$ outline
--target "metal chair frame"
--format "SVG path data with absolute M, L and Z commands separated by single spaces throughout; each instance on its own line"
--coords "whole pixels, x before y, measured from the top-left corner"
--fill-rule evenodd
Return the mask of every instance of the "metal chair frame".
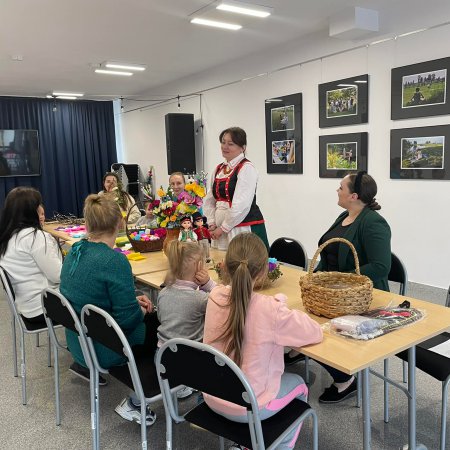
M 12 343 L 13 345 L 13 364 L 14 376 L 18 377 L 17 351 L 16 332 L 16 323 L 19 329 L 21 361 L 20 368 L 20 376 L 22 379 L 22 404 L 27 405 L 26 376 L 26 367 L 25 344 L 24 336 L 27 334 L 38 336 L 40 333 L 49 331 L 47 327 L 32 330 L 28 329 L 21 314 L 17 310 L 15 302 L 15 294 L 8 274 L 0 265 L 0 275 L 10 310 L 11 314 Z M 50 334 L 48 334 L 48 367 L 51 367 L 51 351 Z M 39 345 L 38 338 L 36 341 L 37 346 Z
M 141 417 L 141 446 L 142 450 L 147 450 L 146 408 L 148 404 L 162 399 L 161 393 L 149 398 L 145 397 L 140 377 L 132 350 L 128 341 L 122 330 L 111 315 L 97 306 L 91 304 L 87 304 L 82 308 L 81 315 L 81 321 L 84 332 L 87 338 L 87 343 L 91 356 L 90 361 L 86 361 L 89 365 L 89 369 L 94 376 L 90 376 L 91 410 L 92 426 L 95 434 L 94 441 L 94 449 L 100 449 L 99 424 L 99 383 L 98 381 L 99 373 L 110 373 L 107 369 L 103 368 L 99 363 L 94 345 L 94 341 L 99 341 L 105 346 L 118 353 L 118 341 L 120 341 L 121 353 L 126 359 L 132 382 L 134 391 L 140 401 Z M 102 336 L 100 341 L 97 329 L 90 328 L 88 323 L 94 320 L 102 321 L 107 327 L 110 332 L 108 336 Z M 178 391 L 181 387 L 179 386 L 172 391 Z
M 167 369 L 164 365 L 164 357 L 166 352 L 182 352 L 184 348 L 195 349 L 196 355 L 206 364 L 213 357 L 216 364 L 215 371 L 216 378 L 224 381 L 231 370 L 237 378 L 230 379 L 230 383 L 240 382 L 239 389 L 241 393 L 240 398 L 240 405 L 246 407 L 248 419 L 249 432 L 253 450 L 266 450 L 265 446 L 262 427 L 257 400 L 254 392 L 243 372 L 232 360 L 221 352 L 208 345 L 185 339 L 178 338 L 167 341 L 159 350 L 156 357 L 156 367 L 166 413 L 166 450 L 172 449 L 172 421 L 178 423 L 189 420 L 189 416 L 196 409 L 205 405 L 199 404 L 182 416 L 178 412 L 178 401 L 171 391 L 170 380 L 173 375 L 167 373 Z M 275 449 L 287 434 L 297 427 L 305 419 L 311 415 L 313 423 L 313 450 L 318 450 L 318 428 L 316 412 L 307 404 L 302 402 L 308 408 L 291 423 L 272 443 L 267 450 Z M 201 388 L 205 379 L 212 376 L 203 372 L 196 364 L 194 368 L 184 365 L 181 370 L 175 375 L 182 380 L 175 381 L 189 386 L 189 379 L 195 379 L 199 385 L 190 387 Z M 233 402 L 233 398 L 218 394 L 210 385 L 210 394 Z M 224 450 L 224 438 L 219 436 L 220 449 Z M 282 410 L 271 418 L 275 419 Z M 195 376 L 189 376 L 195 372 Z M 301 400 L 293 400 L 299 402 Z

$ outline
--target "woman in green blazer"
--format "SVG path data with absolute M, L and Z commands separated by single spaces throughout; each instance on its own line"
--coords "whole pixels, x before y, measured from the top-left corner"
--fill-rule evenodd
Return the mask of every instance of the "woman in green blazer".
M 374 200 L 378 189 L 375 180 L 365 172 L 360 172 L 348 175 L 341 180 L 338 190 L 338 205 L 346 210 L 337 219 L 319 241 L 319 245 L 332 238 L 339 237 L 349 240 L 354 246 L 358 255 L 361 274 L 368 276 L 373 282 L 374 288 L 389 291 L 388 276 L 391 265 L 391 233 L 389 225 L 383 217 L 376 212 L 382 207 Z M 354 258 L 349 246 L 343 243 L 333 243 L 324 248 L 321 254 L 321 260 L 316 271 L 326 271 L 355 272 Z M 356 382 L 355 378 L 328 366 L 325 366 L 335 381 L 318 399 L 323 403 L 337 403 L 356 393 Z

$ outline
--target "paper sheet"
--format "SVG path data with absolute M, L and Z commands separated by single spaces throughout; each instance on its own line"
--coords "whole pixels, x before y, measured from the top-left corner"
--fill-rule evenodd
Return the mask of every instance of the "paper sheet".
M 428 350 L 429 350 L 442 355 L 448 358 L 450 358 L 450 340 L 448 340 L 434 347 L 429 348 Z

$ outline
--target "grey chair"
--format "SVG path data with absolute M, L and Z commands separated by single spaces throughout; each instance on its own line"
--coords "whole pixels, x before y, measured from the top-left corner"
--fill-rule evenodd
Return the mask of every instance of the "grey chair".
M 293 238 L 282 237 L 275 240 L 271 245 L 269 251 L 269 257 L 273 257 L 282 262 L 296 266 L 301 267 L 306 271 L 308 270 L 308 258 L 307 253 L 305 249 L 301 243 Z
M 14 376 L 18 377 L 17 354 L 16 331 L 16 325 L 18 325 L 19 336 L 20 338 L 21 364 L 20 375 L 22 379 L 22 404 L 27 405 L 26 378 L 26 367 L 25 344 L 25 334 L 35 335 L 37 336 L 43 332 L 48 332 L 47 326 L 42 326 L 42 324 L 34 323 L 27 320 L 27 318 L 20 314 L 17 310 L 15 302 L 15 294 L 8 274 L 0 265 L 0 276 L 6 296 L 7 301 L 10 309 L 11 315 L 12 340 L 13 346 L 13 358 Z M 51 367 L 51 355 L 50 334 L 48 337 L 48 367 Z
M 61 344 L 54 329 L 62 326 L 76 333 L 77 334 L 85 361 L 90 361 L 91 357 L 84 332 L 81 323 L 77 314 L 68 300 L 58 291 L 48 288 L 42 292 L 42 304 L 44 315 L 48 328 L 53 349 L 54 361 L 55 395 L 56 425 L 60 425 L 61 421 L 60 406 L 59 366 L 59 349 L 69 350 L 66 345 Z M 91 432 L 95 432 L 94 427 Z M 95 434 L 93 434 L 93 439 L 95 438 Z
M 149 354 L 141 358 L 135 358 L 126 336 L 112 316 L 97 306 L 89 304 L 84 306 L 81 312 L 81 322 L 87 338 L 87 342 L 91 356 L 90 361 L 86 361 L 91 372 L 91 415 L 95 431 L 94 448 L 100 449 L 99 430 L 99 390 L 98 379 L 99 373 L 108 373 L 134 391 L 140 401 L 141 407 L 141 450 L 147 450 L 146 408 L 148 404 L 162 399 L 155 368 L 154 359 L 149 348 Z M 99 363 L 94 344 L 94 340 L 124 357 L 126 364 L 105 369 Z M 178 386 L 174 391 L 179 390 L 182 386 Z M 153 316 L 157 320 L 156 315 Z
M 220 449 L 224 450 L 224 437 L 254 450 L 275 449 L 284 437 L 299 425 L 306 417 L 311 417 L 313 422 L 313 449 L 318 450 L 318 429 L 316 413 L 308 404 L 300 400 L 295 399 L 269 419 L 261 421 L 257 400 L 253 390 L 240 368 L 229 358 L 219 351 L 208 345 L 180 338 L 169 340 L 159 349 L 156 359 L 156 367 L 166 413 L 166 445 L 168 450 L 172 448 L 172 422 L 178 423 L 186 421 L 211 432 L 219 436 Z M 171 386 L 185 385 L 244 407 L 247 411 L 248 423 L 238 423 L 227 419 L 211 410 L 205 402 L 201 402 L 184 414 L 179 415 L 177 399 L 171 392 Z

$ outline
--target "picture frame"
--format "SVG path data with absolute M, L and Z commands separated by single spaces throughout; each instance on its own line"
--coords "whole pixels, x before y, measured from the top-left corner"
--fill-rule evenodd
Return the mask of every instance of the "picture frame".
M 390 159 L 390 179 L 422 179 L 427 180 L 438 179 L 446 180 L 450 179 L 449 160 L 450 162 L 450 125 L 441 125 L 436 126 L 396 129 L 391 130 Z
M 406 66 L 394 68 L 391 73 L 391 119 L 394 120 L 450 114 L 450 96 L 448 78 L 450 75 L 450 57 L 430 61 L 418 63 Z
M 319 127 L 323 128 L 359 124 L 368 122 L 368 98 L 369 78 L 368 74 L 365 74 L 321 84 L 318 85 L 319 115 Z
M 266 149 L 267 173 L 286 173 L 299 174 L 303 173 L 303 143 L 302 120 L 302 93 L 297 93 L 265 100 Z
M 363 170 L 367 171 L 368 161 L 367 155 L 368 153 L 368 132 L 353 133 L 319 136 L 319 178 L 342 178 L 349 173 Z

